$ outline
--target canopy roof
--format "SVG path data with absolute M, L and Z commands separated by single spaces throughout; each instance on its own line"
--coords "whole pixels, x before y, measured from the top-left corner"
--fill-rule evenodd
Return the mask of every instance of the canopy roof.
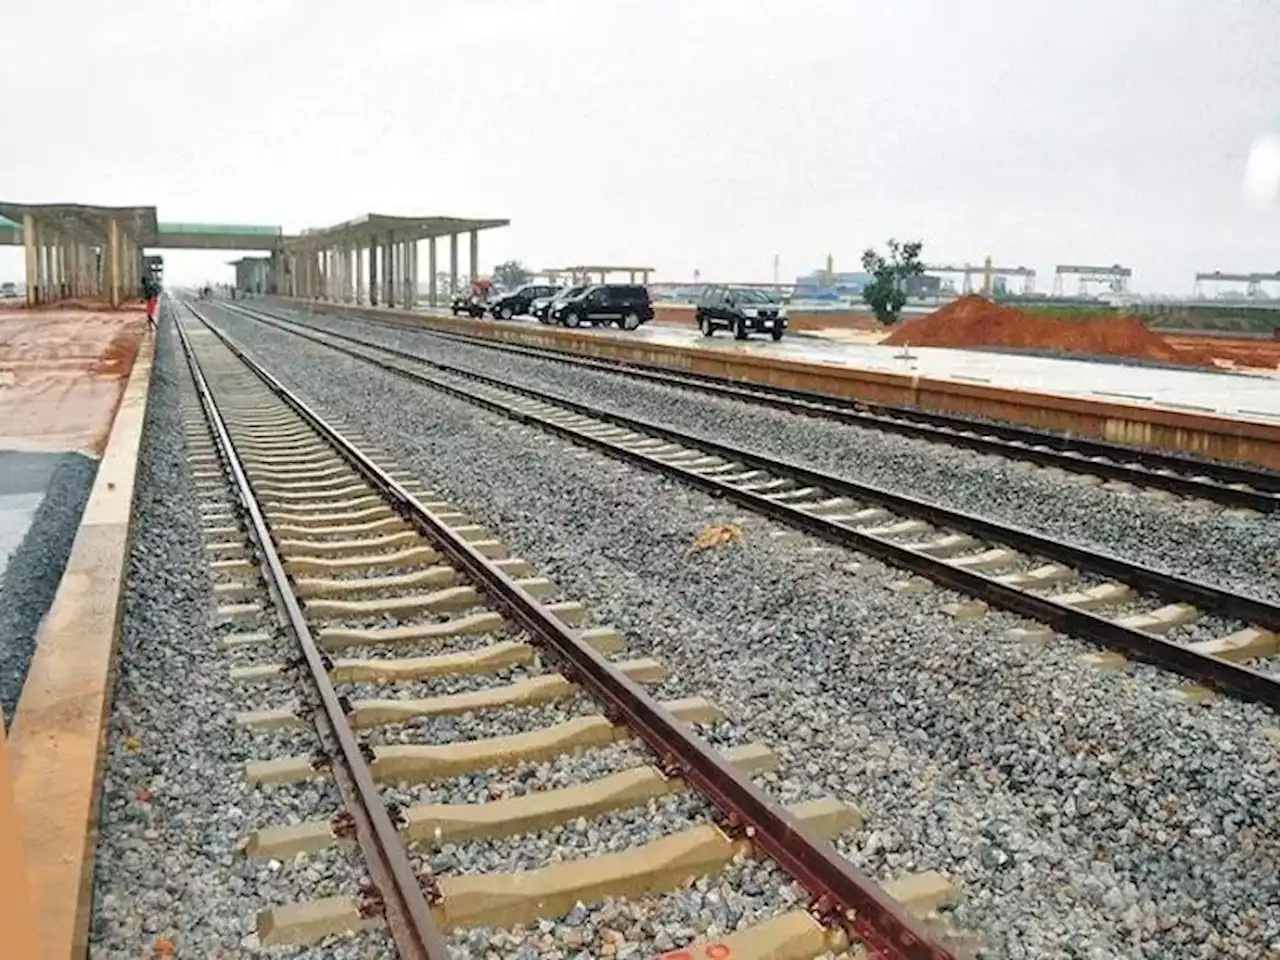
M 394 216 L 370 213 L 363 216 L 328 227 L 305 230 L 295 243 L 308 244 L 316 241 L 341 240 L 353 242 L 370 241 L 390 235 L 397 241 L 412 241 L 510 225 L 509 219 L 475 219 L 439 216 L 414 217 Z
M 88 242 L 101 242 L 106 238 L 109 220 L 118 219 L 126 235 L 139 245 L 147 245 L 157 234 L 156 209 L 148 206 L 124 207 L 94 206 L 78 204 L 27 204 L 0 202 L 0 216 L 21 225 L 25 216 L 29 214 L 46 223 L 52 222 L 57 228 Z

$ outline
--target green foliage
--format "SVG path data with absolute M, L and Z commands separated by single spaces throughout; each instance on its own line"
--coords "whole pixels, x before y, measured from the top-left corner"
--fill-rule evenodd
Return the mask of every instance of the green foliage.
M 528 282 L 532 274 L 519 260 L 510 260 L 495 266 L 493 273 L 493 278 L 496 284 L 505 289 L 514 289 Z
M 887 242 L 888 256 L 883 256 L 873 248 L 869 248 L 863 253 L 861 262 L 865 271 L 875 278 L 863 291 L 863 299 L 871 308 L 880 322 L 887 325 L 895 322 L 906 302 L 905 282 L 908 278 L 923 274 L 924 268 L 919 260 L 923 242 L 916 241 L 899 244 L 894 238 Z

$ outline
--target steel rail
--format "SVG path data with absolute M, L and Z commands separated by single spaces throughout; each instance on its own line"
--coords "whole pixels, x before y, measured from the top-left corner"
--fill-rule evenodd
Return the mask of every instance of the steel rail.
M 969 514 L 687 434 L 645 421 L 607 412 L 549 394 L 517 386 L 414 354 L 326 332 L 320 335 L 267 318 L 267 324 L 359 358 L 374 365 L 578 443 L 592 445 L 620 458 L 671 475 L 778 521 L 854 550 L 858 550 L 951 588 L 1106 647 L 1116 648 L 1242 699 L 1259 702 L 1280 711 L 1280 679 L 1043 597 L 906 547 L 857 530 L 680 467 L 517 410 L 449 384 L 324 340 L 322 336 L 346 339 L 397 358 L 432 367 L 640 433 L 648 434 L 838 495 L 881 504 L 905 515 L 919 517 L 934 525 L 974 533 L 991 543 L 1005 543 L 1029 555 L 1062 561 L 1079 568 L 1107 575 L 1151 593 L 1193 604 L 1199 609 L 1276 630 L 1280 628 L 1280 606 L 1146 567 L 1109 554 L 1096 552 Z
M 558 662 L 561 672 L 605 706 L 606 715 L 630 728 L 659 758 L 669 773 L 686 781 L 725 815 L 729 830 L 740 831 L 815 898 L 811 910 L 818 919 L 841 926 L 849 935 L 890 957 L 905 960 L 955 960 L 952 953 L 932 940 L 929 934 L 875 883 L 739 773 L 598 652 L 586 644 L 509 576 L 453 531 L 411 493 L 325 421 L 315 410 L 253 359 L 233 339 L 197 313 L 209 328 L 264 384 L 304 419 L 411 523 L 438 546 L 454 568 L 473 582 L 502 613 L 528 632 L 531 640 Z
M 340 698 L 330 680 L 326 660 L 313 637 L 229 431 L 181 320 L 174 320 L 199 399 L 211 427 L 224 462 L 232 478 L 242 516 L 246 519 L 266 572 L 273 599 L 298 642 L 322 710 L 312 712 L 320 743 L 325 747 L 336 782 L 355 824 L 355 831 L 374 884 L 381 897 L 388 926 L 402 960 L 450 960 L 452 956 L 429 911 L 424 894 L 397 829 L 384 806 Z M 188 307 L 199 320 L 205 320 L 192 308 Z
M 584 356 L 566 350 L 533 347 L 415 326 L 388 318 L 356 316 L 362 321 L 505 352 L 538 358 L 674 387 L 693 390 L 794 413 L 889 432 L 1090 475 L 1127 482 L 1261 512 L 1280 512 L 1280 474 L 1217 461 L 1205 461 L 1104 441 L 919 409 L 845 398 L 802 389 L 731 381 L 714 375 L 685 371 L 675 372 L 652 364 Z M 1252 489 L 1239 489 L 1232 484 L 1245 485 Z

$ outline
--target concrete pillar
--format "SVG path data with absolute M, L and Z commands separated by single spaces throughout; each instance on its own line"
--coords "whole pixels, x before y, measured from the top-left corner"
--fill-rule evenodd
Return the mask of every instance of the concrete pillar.
M 407 242 L 408 260 L 408 286 L 409 292 L 406 304 L 410 309 L 414 309 L 418 303 L 419 295 L 418 254 L 419 245 L 417 240 Z
M 26 297 L 28 307 L 36 307 L 38 294 L 37 259 L 38 255 L 37 230 L 34 217 L 30 214 L 25 214 L 23 220 L 23 233 Z
M 431 307 L 436 307 L 438 303 L 437 276 L 437 248 L 436 237 L 432 236 L 428 241 L 429 294 L 429 303 Z
M 369 302 L 371 306 L 377 306 L 380 301 L 378 258 L 378 245 L 371 240 L 368 250 L 369 258 L 369 281 L 368 285 L 369 295 Z
M 470 260 L 470 279 L 473 283 L 480 276 L 478 256 L 478 230 L 470 230 L 469 242 L 470 250 L 469 254 Z
M 35 256 L 35 300 L 38 305 L 45 302 L 47 298 L 45 287 L 46 278 L 45 255 L 45 232 L 42 224 L 37 223 L 34 230 Z
M 108 279 L 109 301 L 111 306 L 114 310 L 120 306 L 121 298 L 121 252 L 122 240 L 119 222 L 114 218 L 109 221 L 108 228 Z
M 49 300 L 54 303 L 61 298 L 60 269 L 58 253 L 60 244 L 60 237 L 55 231 L 50 237 L 47 252 L 49 275 Z
M 395 245 L 389 233 L 383 245 L 384 267 L 384 304 L 389 307 L 395 306 L 397 301 L 395 290 L 397 275 L 396 259 L 394 250 Z
M 458 236 L 455 232 L 450 235 L 450 290 L 453 295 L 458 294 Z
M 401 252 L 401 244 L 389 235 L 388 242 L 388 252 L 392 267 L 389 275 L 390 287 L 390 292 L 388 300 L 388 306 L 394 306 L 401 305 L 402 301 L 403 267 Z
M 409 282 L 409 243 L 403 240 L 396 243 L 396 248 L 399 262 L 398 285 L 399 302 L 402 307 L 409 304 L 408 290 Z
M 122 259 L 121 268 L 122 285 L 120 298 L 123 304 L 136 298 L 137 292 L 134 274 L 136 266 L 136 252 L 133 243 L 126 235 L 122 235 L 121 240 Z
M 357 246 L 355 250 L 356 283 L 355 302 L 362 305 L 366 302 L 365 279 L 364 258 L 365 252 L 362 246 Z

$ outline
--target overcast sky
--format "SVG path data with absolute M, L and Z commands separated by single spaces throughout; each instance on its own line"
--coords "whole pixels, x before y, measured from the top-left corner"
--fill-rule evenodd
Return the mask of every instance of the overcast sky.
M 1241 196 L 1246 160 L 1255 138 L 1280 129 L 1280 3 L 1275 0 L 935 0 L 687 0 L 135 0 L 117 2 L 9 3 L 0 17 L 8 41 L 0 67 L 0 198 L 14 201 L 157 205 L 161 220 L 322 226 L 372 212 L 511 218 L 511 227 L 481 235 L 482 268 L 513 256 L 534 267 L 586 261 L 652 264 L 659 279 L 771 279 L 775 253 L 785 279 L 820 266 L 831 253 L 837 269 L 855 269 L 861 249 L 892 236 L 923 239 L 926 259 L 1032 265 L 1048 291 L 1055 263 L 1122 263 L 1134 268 L 1137 290 L 1187 292 L 1196 269 L 1280 270 L 1280 208 L 1248 208 Z M 167 278 L 177 283 L 231 277 L 222 254 L 166 252 Z M 0 277 L 20 277 L 20 250 L 0 247 Z

